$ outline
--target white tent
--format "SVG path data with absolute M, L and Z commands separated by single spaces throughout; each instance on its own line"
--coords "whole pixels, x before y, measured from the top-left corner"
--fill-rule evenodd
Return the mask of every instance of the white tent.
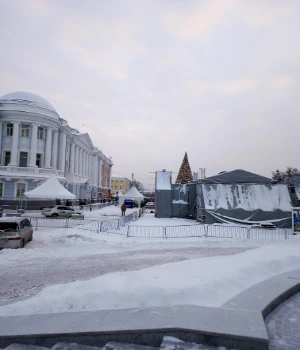
M 24 194 L 27 198 L 44 199 L 76 199 L 76 196 L 64 188 L 57 179 L 54 175 L 53 175 L 41 185 L 30 191 L 25 192 Z
M 125 199 L 129 199 L 136 200 L 139 204 L 143 201 L 144 197 L 137 189 L 136 187 L 132 187 L 126 194 L 119 195 L 119 206 L 120 206 L 124 203 Z

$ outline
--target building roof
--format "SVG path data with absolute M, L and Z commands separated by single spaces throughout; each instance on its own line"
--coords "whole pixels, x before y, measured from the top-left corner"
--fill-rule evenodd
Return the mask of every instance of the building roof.
M 246 171 L 241 169 L 231 171 L 227 172 L 223 172 L 217 175 L 209 177 L 206 180 L 207 183 L 234 184 L 235 183 L 247 183 L 260 184 L 262 183 L 267 184 L 271 183 L 271 179 L 263 176 Z
M 13 105 L 13 109 L 19 111 L 24 111 L 26 112 L 31 111 L 29 107 L 33 108 L 33 111 L 32 109 L 33 112 L 35 108 L 47 110 L 52 112 L 56 114 L 58 119 L 59 117 L 57 112 L 54 108 L 49 102 L 40 96 L 37 95 L 32 93 L 20 91 L 19 92 L 15 92 L 6 94 L 0 97 L 0 104 L 4 104 Z
M 131 182 L 131 180 L 130 180 L 125 176 L 118 175 L 116 174 L 112 174 L 111 177 L 112 180 L 117 179 L 125 179 Z

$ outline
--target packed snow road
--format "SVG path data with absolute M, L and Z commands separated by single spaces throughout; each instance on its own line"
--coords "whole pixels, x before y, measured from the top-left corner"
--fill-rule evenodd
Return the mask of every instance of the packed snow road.
M 26 259 L 19 260 L 10 259 L 9 264 L 0 269 L 0 306 L 26 299 L 36 294 L 44 288 L 55 284 L 66 283 L 78 280 L 88 280 L 109 273 L 121 271 L 132 271 L 167 263 L 199 258 L 237 254 L 251 248 L 241 247 L 209 247 L 190 247 L 166 249 L 150 249 L 116 252 L 112 253 L 83 255 L 79 256 L 48 256 L 45 253 L 44 257 L 40 256 L 28 255 Z

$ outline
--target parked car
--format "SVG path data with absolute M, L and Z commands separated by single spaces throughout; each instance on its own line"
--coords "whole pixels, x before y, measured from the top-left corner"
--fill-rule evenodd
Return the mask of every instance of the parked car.
M 74 214 L 78 214 L 78 212 L 75 212 L 73 208 L 66 206 L 58 205 L 60 206 L 55 206 L 47 208 L 44 208 L 42 211 L 42 215 L 44 215 L 46 217 L 71 217 L 73 213 Z
M 145 206 L 146 209 L 154 209 L 154 202 L 147 202 Z
M 30 222 L 27 218 L 21 217 L 7 217 L 3 218 L 0 218 L 0 249 L 5 248 L 23 248 L 27 242 L 32 240 L 33 236 L 33 229 Z

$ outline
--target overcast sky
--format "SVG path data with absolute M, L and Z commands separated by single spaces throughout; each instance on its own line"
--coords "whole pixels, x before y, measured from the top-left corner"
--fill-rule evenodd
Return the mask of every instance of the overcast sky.
M 0 0 L 0 96 L 13 91 L 28 91 L 39 95 L 49 101 L 70 126 L 89 133 L 95 146 L 99 148 L 114 161 L 113 173 L 130 177 L 131 173 L 148 187 L 153 181 L 149 172 L 164 169 L 178 172 L 185 150 L 187 150 L 192 171 L 198 171 L 200 167 L 206 168 L 206 175 L 214 175 L 223 170 L 244 169 L 270 177 L 272 170 L 289 166 L 300 167 L 300 0 L 162 0 L 108 1 L 94 0 Z

